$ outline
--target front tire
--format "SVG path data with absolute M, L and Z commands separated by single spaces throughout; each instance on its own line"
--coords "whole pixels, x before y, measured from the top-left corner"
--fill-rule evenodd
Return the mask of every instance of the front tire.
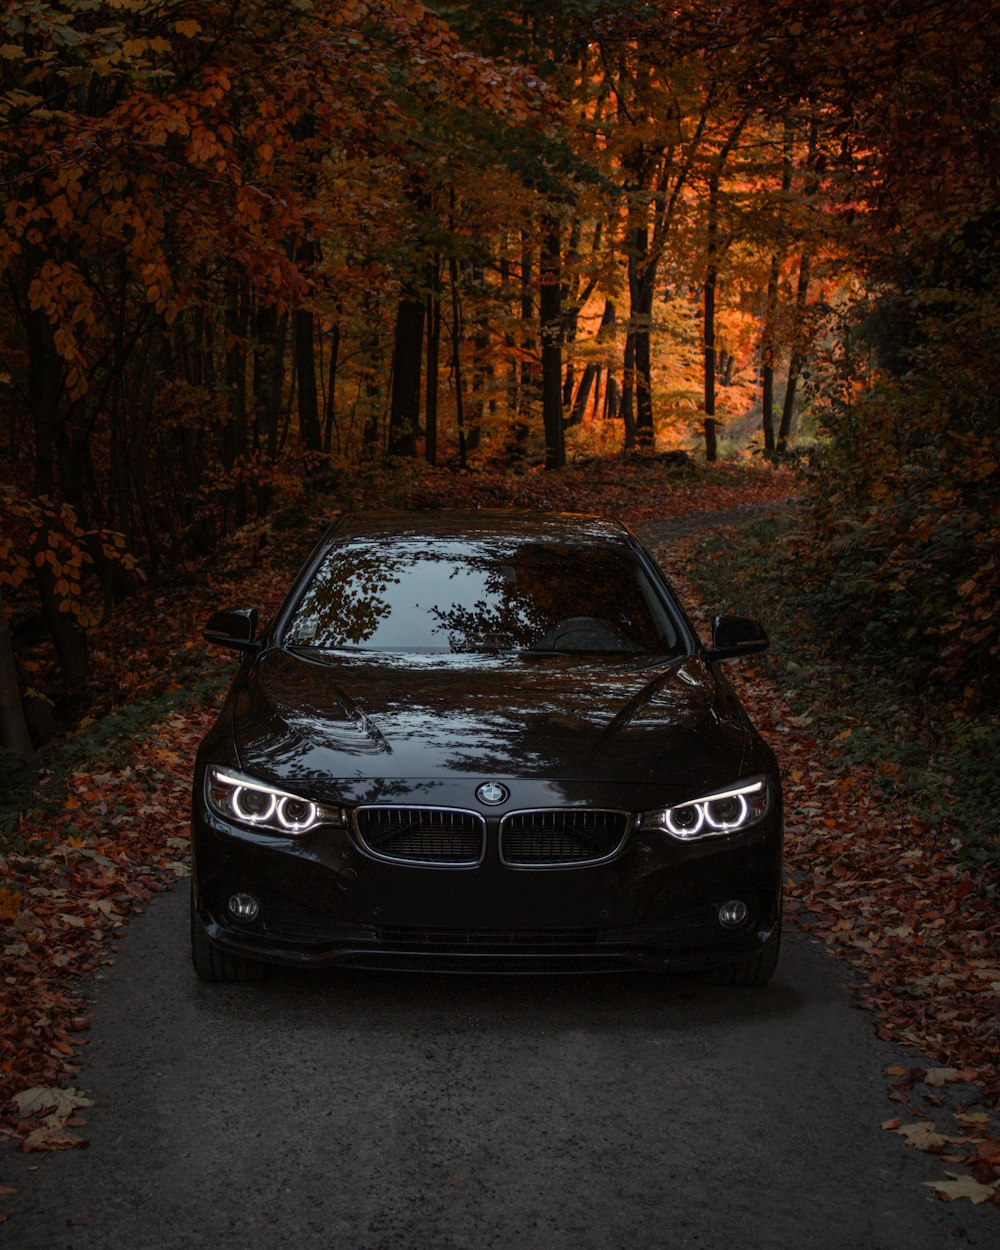
M 196 911 L 192 894 L 190 909 L 190 926 L 192 962 L 198 976 L 202 981 L 215 983 L 228 982 L 249 982 L 259 980 L 266 975 L 266 968 L 257 962 L 228 954 L 215 947 L 207 935 Z

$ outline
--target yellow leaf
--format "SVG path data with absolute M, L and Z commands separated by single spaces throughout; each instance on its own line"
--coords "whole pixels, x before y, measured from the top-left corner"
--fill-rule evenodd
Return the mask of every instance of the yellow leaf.
M 182 20 L 174 23 L 174 30 L 179 34 L 186 38 L 192 38 L 201 32 L 202 28 L 200 23 L 195 20 Z
M 5 887 L 0 887 L 0 919 L 12 920 L 16 918 L 22 908 L 22 896 L 19 891 Z
M 67 810 L 75 810 L 81 808 L 81 803 L 78 797 L 74 795 L 69 795 L 66 800 L 64 805 Z
M 1000 1190 L 1000 1181 L 994 1181 L 988 1184 L 982 1184 L 971 1177 L 948 1171 L 947 1176 L 952 1179 L 945 1181 L 922 1182 L 931 1188 L 940 1196 L 950 1201 L 959 1198 L 968 1198 L 974 1205 L 991 1200 Z
M 925 1084 L 934 1087 L 940 1087 L 950 1082 L 961 1080 L 963 1076 L 962 1070 L 948 1067 L 926 1069 Z
M 957 1143 L 968 1139 L 952 1137 L 939 1133 L 932 1121 L 922 1121 L 914 1123 L 902 1125 L 895 1131 L 910 1145 L 924 1151 L 932 1152 L 940 1152 L 946 1145 Z

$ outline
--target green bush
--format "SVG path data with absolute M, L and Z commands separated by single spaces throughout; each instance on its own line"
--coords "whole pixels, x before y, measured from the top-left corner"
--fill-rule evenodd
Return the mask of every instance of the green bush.
M 755 523 L 705 539 L 697 549 L 693 573 L 705 601 L 761 619 L 773 641 L 767 660 L 771 677 L 800 712 L 809 712 L 821 734 L 831 741 L 849 727 L 851 733 L 837 742 L 844 762 L 878 762 L 875 779 L 893 790 L 893 802 L 906 801 L 920 818 L 948 830 L 970 862 L 1000 864 L 1000 843 L 995 812 L 996 761 L 1000 756 L 1000 716 L 982 704 L 958 713 L 945 683 L 926 680 L 940 662 L 941 637 L 928 632 L 934 616 L 904 589 L 888 601 L 871 603 L 866 587 L 874 584 L 881 570 L 877 553 L 861 545 L 850 552 L 845 567 L 851 571 L 831 583 L 827 570 L 846 553 L 816 551 L 804 509 L 790 517 Z M 947 532 L 936 539 L 946 551 L 951 540 Z

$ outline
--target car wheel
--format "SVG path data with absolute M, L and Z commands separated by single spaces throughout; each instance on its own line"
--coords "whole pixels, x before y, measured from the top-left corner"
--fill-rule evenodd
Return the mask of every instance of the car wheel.
M 220 951 L 211 943 L 197 915 L 192 897 L 190 913 L 190 925 L 192 962 L 199 979 L 208 982 L 244 982 L 260 980 L 266 974 L 266 968 L 259 963 Z
M 781 942 L 781 916 L 762 948 L 753 955 L 738 962 L 714 970 L 708 975 L 711 984 L 738 987 L 764 987 L 771 981 L 777 965 Z

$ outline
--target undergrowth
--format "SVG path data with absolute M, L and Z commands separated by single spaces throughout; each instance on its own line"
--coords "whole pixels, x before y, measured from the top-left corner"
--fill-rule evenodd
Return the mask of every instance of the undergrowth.
M 830 589 L 797 527 L 801 520 L 794 512 L 707 537 L 695 549 L 692 573 L 706 600 L 728 611 L 757 617 L 772 638 L 767 661 L 771 674 L 793 703 L 809 715 L 824 751 L 847 764 L 866 762 L 894 801 L 905 800 L 919 820 L 939 828 L 958 843 L 963 858 L 972 864 L 1000 866 L 1000 841 L 995 818 L 996 761 L 1000 756 L 1000 719 L 990 710 L 962 711 L 946 690 L 914 685 L 911 666 L 898 655 L 898 631 L 879 626 L 877 607 L 857 603 L 857 627 L 845 631 L 842 614 L 829 612 Z
M 136 741 L 171 712 L 182 708 L 207 706 L 220 701 L 229 674 L 214 653 L 183 648 L 173 654 L 164 669 L 164 677 L 151 690 L 102 715 L 82 720 L 73 732 L 40 748 L 29 762 L 18 761 L 6 751 L 0 750 L 0 853 L 23 853 L 26 848 L 21 829 L 24 819 L 33 813 L 63 806 L 72 789 L 73 774 L 102 762 L 113 764 L 132 756 Z

